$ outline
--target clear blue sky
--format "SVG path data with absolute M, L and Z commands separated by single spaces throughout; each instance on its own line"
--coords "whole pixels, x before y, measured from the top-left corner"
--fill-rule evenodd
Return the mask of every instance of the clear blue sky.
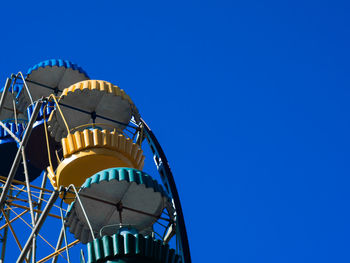
M 185 216 L 193 262 L 349 262 L 350 232 L 349 194 L 350 100 L 350 22 L 348 1 L 171 1 L 1 1 L 0 80 L 4 83 L 7 76 L 20 70 L 24 71 L 39 62 L 51 58 L 68 59 L 81 65 L 92 78 L 106 80 L 118 85 L 130 94 L 144 118 L 155 132 L 167 155 L 175 177 Z

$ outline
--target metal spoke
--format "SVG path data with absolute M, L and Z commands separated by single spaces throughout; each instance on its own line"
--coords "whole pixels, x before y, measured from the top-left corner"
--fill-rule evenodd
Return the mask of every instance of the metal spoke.
M 21 263 L 24 259 L 26 254 L 28 251 L 29 250 L 31 241 L 34 235 L 38 234 L 38 233 L 42 226 L 47 216 L 55 201 L 57 200 L 59 192 L 57 191 L 55 191 L 51 196 L 43 212 L 39 218 L 36 224 L 33 229 L 31 234 L 26 243 L 17 261 L 17 263 Z
M 71 242 L 69 245 L 62 248 L 58 250 L 46 257 L 38 261 L 37 263 L 42 263 L 47 261 L 53 257 L 63 252 L 65 249 L 70 248 L 75 245 L 79 243 L 80 241 L 78 240 L 74 240 L 76 241 Z
M 22 247 L 16 234 L 6 214 L 4 210 L 2 208 L 1 211 L 8 225 L 13 236 L 15 240 L 17 245 L 22 253 L 22 250 L 23 252 Z M 27 259 L 25 257 L 26 262 L 29 263 Z
M 74 185 L 72 184 L 67 188 L 73 188 L 74 192 L 76 195 L 76 197 L 81 207 L 83 213 L 86 220 L 92 236 L 93 238 L 94 239 L 95 239 L 95 235 L 93 231 L 92 227 L 90 223 L 90 221 L 84 208 L 79 195 Z
M 20 217 L 29 211 L 30 210 L 26 210 L 24 211 L 9 221 L 11 223 L 15 221 Z M 4 225 L 0 227 L 0 230 L 8 226 L 7 222 L 5 225 L 4 223 Z
M 2 245 L 1 254 L 0 263 L 3 263 L 5 258 L 6 246 L 7 241 L 8 229 L 9 228 L 7 222 L 5 226 L 4 225 L 5 230 L 4 228 L 4 233 L 2 239 Z M 6 212 L 7 217 L 11 216 L 10 215 L 10 211 L 8 209 Z
M 64 218 L 62 209 L 60 209 L 61 219 L 62 225 L 62 229 L 65 242 L 66 248 L 67 259 L 69 263 L 70 263 L 70 258 L 68 248 L 68 243 L 65 229 Z M 61 206 L 63 201 L 63 199 L 61 202 Z
M 52 248 L 55 249 L 54 246 L 51 245 L 42 235 L 38 234 L 39 237 Z M 27 222 L 22 218 L 20 217 L 18 218 L 22 220 L 22 222 L 24 222 L 32 231 L 33 229 L 33 227 Z M 12 210 L 11 210 L 14 214 L 18 215 L 17 213 Z
M 29 205 L 32 222 L 33 227 L 35 223 L 35 220 L 33 208 L 33 204 L 32 199 L 30 186 L 29 182 L 29 178 L 27 166 L 26 157 L 25 152 L 23 146 L 22 148 L 22 157 L 24 170 L 25 178 L 26 187 L 27 187 L 28 201 Z

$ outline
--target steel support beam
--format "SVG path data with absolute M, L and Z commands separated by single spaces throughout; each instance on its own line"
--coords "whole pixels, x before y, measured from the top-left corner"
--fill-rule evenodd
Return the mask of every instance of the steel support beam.
M 56 248 L 56 250 L 57 252 L 60 248 L 62 244 L 64 233 L 65 229 L 64 228 L 64 224 L 61 229 L 61 230 L 57 243 Z M 58 255 L 55 255 L 52 260 L 52 263 L 56 263 L 57 261 Z
M 17 261 L 17 263 L 22 263 L 25 258 L 31 246 L 33 237 L 38 234 L 45 220 L 48 215 L 50 210 L 54 204 L 57 199 L 59 195 L 59 191 L 54 191 L 51 196 L 46 206 L 33 229 L 31 234 L 28 239 Z
M 5 87 L 1 96 L 0 105 L 0 113 L 5 103 L 5 100 L 9 89 L 11 85 L 12 79 L 13 78 L 9 79 L 11 78 L 7 78 L 5 85 Z
M 27 143 L 31 133 L 33 125 L 37 118 L 40 108 L 42 104 L 42 100 L 38 100 L 36 104 L 33 113 L 23 136 L 23 138 L 19 146 L 18 150 L 11 168 L 5 184 L 0 198 L 0 208 L 1 210 L 4 206 L 7 194 L 10 187 L 14 178 L 20 163 L 22 155 L 22 147 L 25 147 Z
M 8 224 L 6 224 L 6 228 L 5 226 L 2 242 L 2 247 L 1 252 L 0 263 L 4 263 L 6 248 L 7 237 L 8 231 Z M 10 213 L 10 210 L 8 210 L 5 212 L 7 217 L 9 217 Z

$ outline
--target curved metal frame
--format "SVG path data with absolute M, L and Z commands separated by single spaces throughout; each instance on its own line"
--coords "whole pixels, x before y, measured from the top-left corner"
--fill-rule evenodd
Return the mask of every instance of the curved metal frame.
M 176 221 L 177 223 L 176 228 L 178 229 L 180 238 L 180 244 L 182 252 L 183 258 L 184 263 L 191 263 L 190 250 L 189 245 L 186 228 L 181 205 L 179 197 L 173 176 L 167 159 L 157 139 L 152 131 L 143 119 L 141 117 L 141 122 L 143 126 L 146 137 L 151 147 L 152 153 L 153 151 L 155 161 L 158 171 L 165 186 L 170 195 L 173 199 L 176 211 Z

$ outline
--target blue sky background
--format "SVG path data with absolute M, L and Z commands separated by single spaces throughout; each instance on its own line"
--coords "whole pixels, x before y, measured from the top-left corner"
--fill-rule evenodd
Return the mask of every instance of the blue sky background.
M 184 211 L 193 262 L 350 262 L 350 233 L 349 192 L 350 77 L 349 70 L 350 22 L 348 1 L 172 1 L 2 1 L 0 21 L 0 80 L 4 83 L 7 76 L 20 70 L 24 71 L 41 61 L 51 58 L 68 59 L 81 65 L 93 79 L 102 79 L 117 84 L 129 94 L 157 136 L 166 153 L 172 168 Z

